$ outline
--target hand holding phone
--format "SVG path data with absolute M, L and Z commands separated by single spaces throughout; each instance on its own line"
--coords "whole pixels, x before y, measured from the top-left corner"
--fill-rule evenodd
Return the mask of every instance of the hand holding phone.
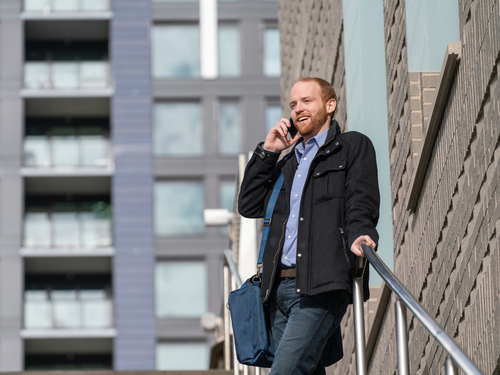
M 270 130 L 265 140 L 263 147 L 267 150 L 273 152 L 280 152 L 289 147 L 293 145 L 299 138 L 299 136 L 291 118 L 288 121 L 286 118 L 282 118 L 277 125 Z M 286 138 L 289 132 L 292 137 L 291 139 Z

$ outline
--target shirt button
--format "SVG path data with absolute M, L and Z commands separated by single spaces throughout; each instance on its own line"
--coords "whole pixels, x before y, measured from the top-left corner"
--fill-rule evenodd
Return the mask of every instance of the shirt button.
M 295 197 L 298 197 L 298 194 L 295 194 Z
M 326 150 L 327 155 L 329 152 L 330 154 L 330 150 Z
M 300 221 L 304 221 L 304 218 L 302 217 L 301 216 Z
M 289 238 L 291 238 L 290 234 L 288 237 Z
M 306 161 L 308 159 L 305 157 L 302 159 Z
M 316 173 L 316 176 L 318 176 L 322 173 L 317 172 L 319 173 Z
M 293 219 L 295 216 L 295 214 L 293 214 L 292 217 Z
M 300 257 L 303 255 L 300 253 L 297 254 L 299 258 Z
M 336 142 L 335 145 L 339 145 L 339 142 Z
M 300 289 L 296 289 L 297 293 L 300 293 L 301 290 Z
M 344 165 L 340 165 L 339 168 L 342 168 L 343 166 Z
M 286 255 L 284 258 L 284 259 L 288 259 Z
M 300 173 L 298 176 L 299 177 L 301 177 Z

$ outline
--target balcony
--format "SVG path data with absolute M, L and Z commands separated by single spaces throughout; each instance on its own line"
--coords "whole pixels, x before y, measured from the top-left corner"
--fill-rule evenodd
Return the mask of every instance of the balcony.
M 28 19 L 35 19 L 46 18 L 60 19 L 58 18 L 66 19 L 70 18 L 74 19 L 89 18 L 103 18 L 108 19 L 111 17 L 110 4 L 110 0 L 24 0 L 24 11 L 21 18 Z
M 22 255 L 27 256 L 80 256 L 84 255 L 93 256 L 108 256 L 113 254 L 112 242 L 112 233 L 111 206 L 103 201 L 92 203 L 53 203 L 50 208 L 38 206 L 27 206 L 24 221 L 24 233 Z
M 107 295 L 106 290 L 101 289 L 87 290 L 43 290 L 26 290 L 24 293 L 24 325 L 25 329 L 34 330 L 60 329 L 71 330 L 101 330 L 113 327 L 113 304 L 111 299 Z
M 25 62 L 24 71 L 24 85 L 23 96 L 34 96 L 33 90 L 56 94 L 63 92 L 72 96 L 81 96 L 87 93 L 93 96 L 106 96 L 110 95 L 110 79 L 109 64 L 107 61 L 57 62 L 32 61 Z

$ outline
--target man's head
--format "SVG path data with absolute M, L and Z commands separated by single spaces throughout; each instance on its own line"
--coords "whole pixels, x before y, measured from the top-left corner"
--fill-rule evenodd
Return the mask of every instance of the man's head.
M 305 77 L 296 81 L 291 90 L 290 95 L 290 100 L 291 116 L 297 129 L 306 141 L 322 131 L 327 129 L 334 114 L 336 107 L 336 95 L 332 85 L 320 78 Z

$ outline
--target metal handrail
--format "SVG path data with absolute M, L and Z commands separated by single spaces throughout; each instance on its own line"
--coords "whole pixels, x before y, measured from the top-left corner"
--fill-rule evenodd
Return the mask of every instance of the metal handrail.
M 481 373 L 471 361 L 437 323 L 413 297 L 385 264 L 371 247 L 363 243 L 362 247 L 365 257 L 390 288 L 397 295 L 398 299 L 396 302 L 396 312 L 397 330 L 402 332 L 397 332 L 398 358 L 398 369 L 400 374 L 404 374 L 409 373 L 408 366 L 407 340 L 405 311 L 400 309 L 402 309 L 401 302 L 409 309 L 447 352 L 448 356 L 446 363 L 446 373 L 450 374 L 454 373 L 452 360 L 468 375 L 481 375 Z M 362 308 L 358 308 L 359 301 L 363 302 L 362 289 L 358 287 L 362 284 L 362 276 L 354 278 L 353 284 L 359 286 L 354 289 L 354 310 L 362 312 Z M 366 374 L 366 359 L 363 353 L 363 357 L 357 358 L 357 366 L 362 366 L 362 368 L 358 368 L 358 374 Z M 364 331 L 362 341 L 356 338 L 356 356 L 360 357 L 360 352 L 358 348 L 362 342 L 364 344 Z M 355 314 L 355 325 L 362 319 Z M 405 343 L 401 342 L 406 339 Z

